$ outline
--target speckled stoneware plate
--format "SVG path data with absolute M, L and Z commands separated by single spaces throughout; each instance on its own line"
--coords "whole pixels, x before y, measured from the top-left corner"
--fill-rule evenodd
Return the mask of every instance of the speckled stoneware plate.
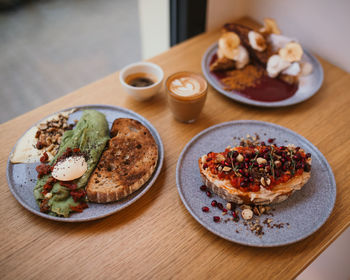
M 303 77 L 299 78 L 299 87 L 296 93 L 291 97 L 287 99 L 281 101 L 273 102 L 266 102 L 253 100 L 246 97 L 235 91 L 228 91 L 224 90 L 223 86 L 220 82 L 209 70 L 210 62 L 212 58 L 216 53 L 218 48 L 218 44 L 216 43 L 209 47 L 202 59 L 202 70 L 205 77 L 212 87 L 216 89 L 220 93 L 226 96 L 231 99 L 239 102 L 256 106 L 265 107 L 280 107 L 287 106 L 299 103 L 304 101 L 308 99 L 314 95 L 320 88 L 323 82 L 324 77 L 323 73 L 323 69 L 320 63 L 314 56 L 304 49 L 304 54 L 302 60 L 311 63 L 313 67 L 313 71 L 310 75 Z
M 336 185 L 333 173 L 326 159 L 316 147 L 306 139 L 289 129 L 270 123 L 246 120 L 222 123 L 206 129 L 193 138 L 185 147 L 180 156 L 177 164 L 176 177 L 177 186 L 181 199 L 192 216 L 202 225 L 214 234 L 231 241 L 245 245 L 261 247 L 274 247 L 294 243 L 311 235 L 323 225 L 329 216 L 334 206 L 336 195 Z M 243 224 L 242 218 L 238 223 L 232 221 L 224 222 L 228 215 L 222 216 L 220 210 L 211 206 L 210 202 L 214 199 L 226 205 L 224 200 L 215 195 L 210 198 L 200 188 L 202 182 L 198 166 L 198 158 L 211 151 L 216 152 L 221 152 L 229 145 L 234 146 L 233 137 L 246 137 L 247 133 L 253 136 L 256 132 L 264 142 L 271 138 L 276 138 L 275 144 L 280 145 L 294 144 L 301 147 L 312 154 L 312 164 L 311 177 L 307 184 L 299 191 L 295 192 L 290 198 L 279 204 L 274 205 L 273 216 L 261 215 L 260 220 L 262 221 L 267 218 L 271 218 L 274 224 L 284 223 L 283 228 L 273 228 L 263 227 L 264 235 L 259 238 Z M 213 216 L 218 216 L 222 218 L 220 223 L 213 222 Z M 202 210 L 202 206 L 208 206 L 210 211 L 205 214 Z
M 80 222 L 98 219 L 112 214 L 117 212 L 133 203 L 149 190 L 154 183 L 160 173 L 162 167 L 164 156 L 164 151 L 162 142 L 158 133 L 149 121 L 140 115 L 130 110 L 119 107 L 103 105 L 89 105 L 85 106 L 74 107 L 77 111 L 71 114 L 68 121 L 71 122 L 76 119 L 80 119 L 84 109 L 93 109 L 102 112 L 106 117 L 110 129 L 113 122 L 116 118 L 131 118 L 139 121 L 146 127 L 147 127 L 153 136 L 158 146 L 158 162 L 155 171 L 151 177 L 139 190 L 120 201 L 112 203 L 104 204 L 88 203 L 89 207 L 81 213 L 72 213 L 69 218 L 59 217 L 54 217 L 40 212 L 34 198 L 33 191 L 36 181 L 37 172 L 34 170 L 38 163 L 26 164 L 12 164 L 8 158 L 7 171 L 7 179 L 10 190 L 14 196 L 22 206 L 31 212 L 42 217 L 56 221 L 73 222 Z M 74 108 L 70 108 L 61 111 L 66 111 Z

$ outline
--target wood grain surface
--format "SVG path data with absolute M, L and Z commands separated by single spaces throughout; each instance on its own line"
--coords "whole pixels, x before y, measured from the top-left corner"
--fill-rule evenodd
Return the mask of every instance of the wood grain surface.
M 0 225 L 1 244 L 0 249 L 0 279 L 100 279 L 107 278 L 136 279 L 293 279 L 307 266 L 350 225 L 350 188 L 349 184 L 350 132 L 350 75 L 319 57 L 324 70 L 325 76 L 324 84 L 318 93 L 304 103 L 286 108 L 265 109 L 253 107 L 234 102 L 209 87 L 207 103 L 198 121 L 192 124 L 183 124 L 174 120 L 166 104 L 164 89 L 152 100 L 145 102 L 134 101 L 123 90 L 116 73 L 1 125 L 0 152 L 0 211 L 1 216 Z M 193 219 L 180 200 L 175 183 L 175 171 L 177 160 L 186 143 L 203 129 L 222 122 L 242 119 L 262 120 L 275 123 L 293 130 L 308 139 L 325 155 L 333 170 L 337 184 L 337 196 L 335 208 L 327 222 L 312 236 L 295 244 L 274 248 L 258 248 L 243 246 L 227 241 L 209 232 Z M 73 224 L 50 221 L 37 216 L 25 210 L 10 193 L 6 179 L 7 158 L 16 141 L 33 123 L 54 112 L 67 107 L 84 104 L 104 104 L 117 105 L 133 110 L 147 118 L 159 132 L 164 144 L 165 158 L 163 170 L 153 187 L 138 201 L 120 212 L 101 220 Z M 219 38 L 219 30 L 195 37 L 150 60 L 163 68 L 166 76 L 181 70 L 201 72 L 201 59 L 207 48 Z M 252 24 L 249 19 L 242 19 L 243 23 Z

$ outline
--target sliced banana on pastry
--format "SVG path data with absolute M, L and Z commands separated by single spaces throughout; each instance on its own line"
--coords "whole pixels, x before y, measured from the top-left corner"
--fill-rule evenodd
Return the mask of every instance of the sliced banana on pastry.
M 286 69 L 291 65 L 291 62 L 285 60 L 279 55 L 273 55 L 268 59 L 267 66 L 267 70 L 266 68 L 269 77 L 274 78 L 278 76 L 280 72 L 281 72 Z
M 300 61 L 302 57 L 303 53 L 303 50 L 300 44 L 296 42 L 289 42 L 291 43 L 287 43 L 284 47 L 279 50 L 279 54 L 281 57 L 283 59 L 290 62 Z
M 293 62 L 289 67 L 284 70 L 283 71 L 282 73 L 287 75 L 294 76 L 298 76 L 300 74 L 301 70 L 300 63 L 298 62 Z
M 224 56 L 229 59 L 234 60 L 234 58 L 238 53 L 238 48 L 237 48 L 240 44 L 240 39 L 238 35 L 236 33 L 232 32 L 225 32 L 220 38 L 218 43 L 220 51 L 222 52 L 223 56 Z
M 248 36 L 250 46 L 255 50 L 261 52 L 265 50 L 267 46 L 265 38 L 259 33 L 254 31 L 249 31 Z
M 312 73 L 313 69 L 313 67 L 311 63 L 307 62 L 301 62 L 301 71 L 300 75 L 302 76 L 306 76 Z
M 217 53 L 218 59 L 221 59 L 225 57 L 222 51 L 222 49 L 218 48 Z
M 258 30 L 262 33 L 267 34 L 281 34 L 281 32 L 275 20 L 271 18 L 265 18 L 264 21 L 264 26 Z
M 239 45 L 237 49 L 238 49 L 238 51 L 233 60 L 235 60 L 237 69 L 241 69 L 245 67 L 249 62 L 249 54 L 247 50 L 241 45 Z
M 276 52 L 277 51 L 282 48 L 287 44 L 293 41 L 297 41 L 295 39 L 282 35 L 274 34 L 270 34 L 268 37 L 269 42 L 272 47 L 272 51 Z

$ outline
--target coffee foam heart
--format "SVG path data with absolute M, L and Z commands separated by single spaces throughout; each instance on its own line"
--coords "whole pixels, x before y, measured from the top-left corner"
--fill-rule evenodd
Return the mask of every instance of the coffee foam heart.
M 200 93 L 201 89 L 201 87 L 200 82 L 195 79 L 191 77 L 180 77 L 182 78 L 174 79 L 171 83 L 169 89 L 175 94 L 182 96 L 189 96 L 194 95 Z

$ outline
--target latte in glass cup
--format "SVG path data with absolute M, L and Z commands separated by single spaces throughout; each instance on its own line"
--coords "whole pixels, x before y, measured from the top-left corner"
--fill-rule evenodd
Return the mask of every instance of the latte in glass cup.
M 207 82 L 201 75 L 191 72 L 184 71 L 173 74 L 169 76 L 166 82 L 167 96 L 169 106 L 175 118 L 181 122 L 190 123 L 194 122 L 198 117 L 204 105 L 206 99 L 207 93 Z

